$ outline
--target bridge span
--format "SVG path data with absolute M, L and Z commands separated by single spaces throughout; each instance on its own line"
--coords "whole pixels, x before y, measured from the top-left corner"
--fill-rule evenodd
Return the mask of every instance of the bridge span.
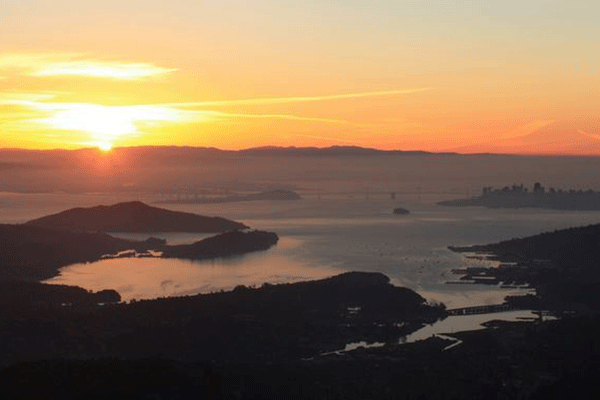
M 470 315 L 483 314 L 503 312 L 517 310 L 522 309 L 517 307 L 509 305 L 505 303 L 503 304 L 488 305 L 480 306 L 468 307 L 452 309 L 446 311 L 451 315 Z

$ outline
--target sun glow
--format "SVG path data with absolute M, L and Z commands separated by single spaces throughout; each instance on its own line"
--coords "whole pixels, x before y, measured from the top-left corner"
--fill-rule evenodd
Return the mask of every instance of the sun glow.
M 108 151 L 112 150 L 112 144 L 107 142 L 100 142 L 96 144 L 99 149 L 105 152 L 110 152 Z
M 191 117 L 187 113 L 169 107 L 148 105 L 142 106 L 109 106 L 81 103 L 34 103 L 37 109 L 50 113 L 48 117 L 38 119 L 34 121 L 47 129 L 84 132 L 88 135 L 90 140 L 81 144 L 95 146 L 106 151 L 110 150 L 119 138 L 135 136 L 140 133 L 138 129 L 140 125 L 151 125 L 163 122 L 181 122 Z

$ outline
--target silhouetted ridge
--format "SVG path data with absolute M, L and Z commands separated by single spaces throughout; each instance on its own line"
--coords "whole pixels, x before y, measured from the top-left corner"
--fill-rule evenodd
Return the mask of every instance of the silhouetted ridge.
M 163 252 L 162 257 L 171 258 L 201 259 L 219 257 L 238 255 L 254 251 L 266 250 L 278 242 L 278 235 L 272 232 L 258 231 L 247 232 L 235 231 L 231 231 L 190 244 L 159 247 Z
M 0 349 L 0 366 L 27 360 L 38 360 L 60 356 L 77 357 L 118 357 L 122 359 L 161 356 L 179 360 L 200 361 L 207 360 L 243 362 L 296 360 L 330 351 L 342 350 L 349 343 L 361 341 L 382 341 L 396 345 L 398 338 L 420 328 L 424 322 L 432 323 L 447 314 L 442 306 L 430 306 L 420 295 L 411 290 L 391 285 L 387 277 L 378 273 L 348 273 L 328 279 L 290 284 L 265 284 L 258 288 L 239 286 L 232 291 L 189 296 L 137 301 L 90 308 L 53 307 L 42 310 L 29 304 L 0 304 L 0 336 L 3 340 Z M 9 310 L 11 317 L 2 319 L 2 307 Z M 28 313 L 30 324 L 22 324 L 22 314 Z M 50 289 L 38 286 L 39 293 Z M 95 295 L 106 297 L 111 293 L 99 293 Z
M 449 247 L 451 251 L 484 253 L 486 258 L 497 260 L 503 263 L 510 263 L 497 268 L 470 267 L 466 269 L 466 274 L 460 279 L 469 280 L 475 276 L 480 277 L 485 276 L 488 284 L 500 283 L 518 285 L 528 284 L 538 289 L 538 296 L 508 299 L 512 303 L 520 306 L 547 309 L 570 310 L 585 309 L 600 310 L 600 268 L 600 224 L 582 227 L 565 229 L 524 238 L 514 239 L 493 244 L 462 247 Z
M 2 246 L 0 253 L 0 280 L 4 279 L 32 281 L 46 279 L 55 276 L 60 268 L 71 264 L 97 261 L 106 255 L 113 255 L 126 251 L 144 253 L 150 250 L 162 251 L 162 257 L 169 258 L 203 259 L 232 256 L 255 251 L 266 250 L 277 243 L 278 237 L 275 233 L 260 231 L 230 231 L 190 244 L 170 246 L 163 239 L 149 238 L 144 241 L 138 241 L 116 238 L 104 233 L 78 232 L 63 230 L 53 230 L 48 228 L 28 225 L 18 225 L 0 224 L 0 242 Z
M 275 156 L 279 155 L 310 156 L 358 156 L 389 155 L 416 155 L 439 154 L 453 154 L 451 153 L 433 153 L 425 151 L 383 150 L 372 148 L 368 148 L 357 146 L 333 146 L 320 148 L 318 147 L 288 147 L 264 146 L 237 151 L 241 154 L 250 155 L 256 155 Z
M 75 208 L 27 222 L 26 224 L 54 229 L 85 231 L 121 232 L 221 232 L 247 228 L 246 225 L 220 217 L 210 217 L 189 213 L 168 210 L 150 206 L 138 201 L 133 201 L 106 206 L 102 205 L 89 208 Z

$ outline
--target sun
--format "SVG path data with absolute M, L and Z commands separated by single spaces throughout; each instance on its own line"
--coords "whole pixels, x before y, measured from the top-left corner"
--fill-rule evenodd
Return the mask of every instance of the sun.
M 112 150 L 112 143 L 108 142 L 100 142 L 95 145 L 103 152 L 108 152 Z
M 182 121 L 186 119 L 186 114 L 167 106 L 155 105 L 137 106 L 110 106 L 82 103 L 38 103 L 37 108 L 50 114 L 46 117 L 35 120 L 47 129 L 82 132 L 88 139 L 77 143 L 96 147 L 105 152 L 110 151 L 115 143 L 124 138 L 131 138 L 141 134 L 137 127 L 141 124 L 146 126 L 150 123 L 162 123 Z

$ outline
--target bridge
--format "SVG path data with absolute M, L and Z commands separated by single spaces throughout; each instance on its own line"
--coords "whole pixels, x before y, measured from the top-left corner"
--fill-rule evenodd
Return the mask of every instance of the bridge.
M 514 306 L 512 306 L 505 303 L 503 304 L 488 305 L 482 306 L 468 307 L 452 309 L 447 310 L 449 315 L 470 315 L 483 314 L 503 312 L 517 310 L 521 309 Z

